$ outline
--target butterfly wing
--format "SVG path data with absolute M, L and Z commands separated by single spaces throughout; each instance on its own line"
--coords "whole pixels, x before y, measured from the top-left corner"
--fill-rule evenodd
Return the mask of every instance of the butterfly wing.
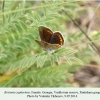
M 53 50 L 57 49 L 61 47 L 59 44 L 52 44 L 42 41 L 35 40 L 40 46 L 44 48 L 45 51 Z
M 39 29 L 39 33 L 41 40 L 46 42 L 50 43 L 53 33 L 50 29 L 43 26 L 40 26 Z
M 51 40 L 50 44 L 51 43 L 52 44 L 56 44 L 63 45 L 64 44 L 64 40 L 63 37 L 60 32 L 55 32 L 52 37 Z
M 43 41 L 35 40 L 41 47 L 45 48 L 46 46 L 47 44 L 48 46 L 48 43 Z

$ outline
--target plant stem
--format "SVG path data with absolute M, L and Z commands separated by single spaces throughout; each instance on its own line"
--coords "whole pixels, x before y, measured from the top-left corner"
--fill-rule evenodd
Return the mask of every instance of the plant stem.
M 2 13 L 4 13 L 4 9 L 5 0 L 3 0 L 2 3 Z M 4 14 L 2 16 L 4 22 Z
M 92 45 L 91 46 L 97 53 L 98 54 L 100 55 L 100 50 L 99 49 L 93 41 L 92 43 L 92 40 L 90 38 L 81 28 L 71 17 L 67 12 L 64 11 L 66 10 L 61 9 L 64 10 L 62 11 L 66 13 L 65 14 L 70 18 L 73 22 L 81 31 L 91 43 Z M 94 49 L 94 47 L 95 47 L 95 48 Z

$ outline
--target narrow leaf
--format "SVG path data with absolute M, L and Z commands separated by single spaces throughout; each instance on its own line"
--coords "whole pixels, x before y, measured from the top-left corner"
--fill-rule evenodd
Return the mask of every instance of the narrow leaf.
M 15 58 L 15 55 L 10 51 L 5 51 L 4 53 L 11 57 Z
M 85 64 L 80 60 L 81 59 L 74 57 L 69 58 L 72 59 L 79 63 L 81 65 Z
M 67 57 L 64 57 L 71 66 L 72 64 L 71 60 Z

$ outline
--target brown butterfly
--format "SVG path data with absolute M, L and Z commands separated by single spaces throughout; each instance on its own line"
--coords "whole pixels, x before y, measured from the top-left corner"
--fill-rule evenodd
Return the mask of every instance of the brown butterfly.
M 39 26 L 39 36 L 40 34 L 41 41 L 37 40 L 34 40 L 42 47 L 43 47 L 44 50 L 48 52 L 51 51 L 51 52 L 59 48 L 64 44 L 64 40 L 63 37 L 60 32 L 54 32 L 54 33 L 48 28 L 43 26 Z

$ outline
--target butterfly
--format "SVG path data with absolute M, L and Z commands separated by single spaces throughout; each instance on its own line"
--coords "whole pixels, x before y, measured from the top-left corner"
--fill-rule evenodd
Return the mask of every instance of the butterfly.
M 64 40 L 63 37 L 60 32 L 54 32 L 54 33 L 48 28 L 43 26 L 39 26 L 38 31 L 39 29 L 39 34 L 41 41 L 37 40 L 34 40 L 42 47 L 43 47 L 44 50 L 48 52 L 51 51 L 51 52 L 59 48 L 64 44 Z

